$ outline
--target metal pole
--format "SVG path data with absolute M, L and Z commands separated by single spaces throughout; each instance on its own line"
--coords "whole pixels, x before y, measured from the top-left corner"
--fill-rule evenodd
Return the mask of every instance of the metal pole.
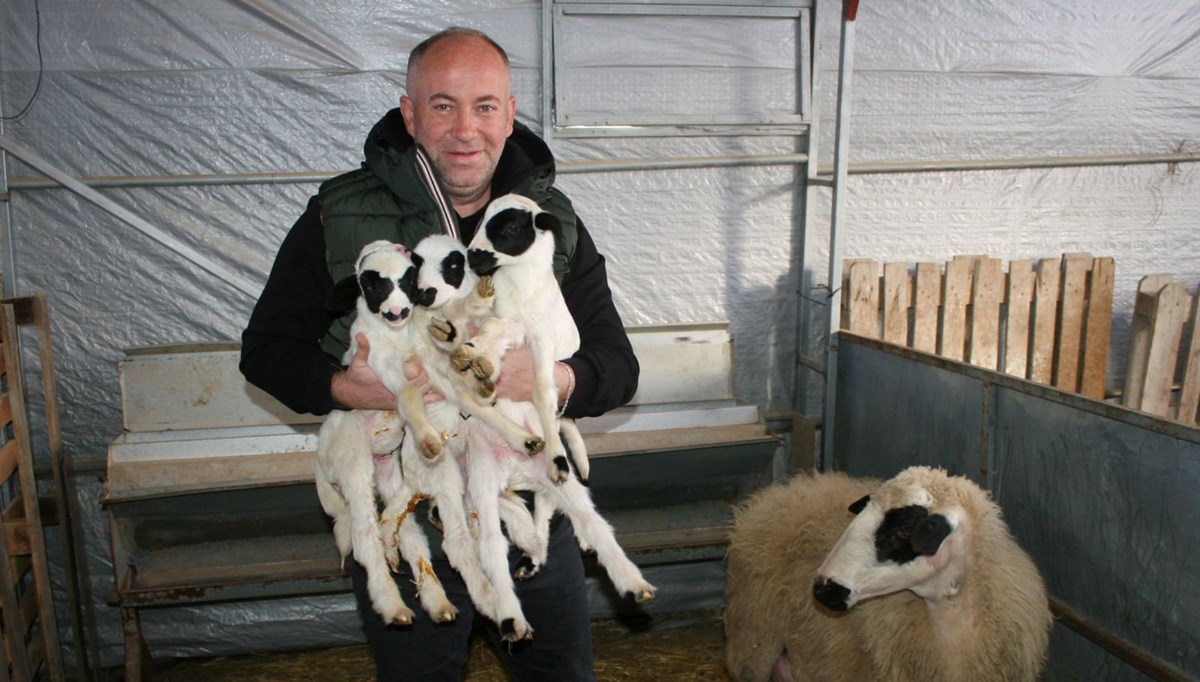
M 1162 154 L 1142 154 L 1089 157 L 1034 157 L 999 159 L 850 163 L 846 166 L 848 175 L 896 174 L 907 173 L 1116 166 L 1187 163 L 1200 161 L 1200 152 L 1178 152 Z M 612 172 L 787 165 L 807 164 L 810 156 L 815 159 L 817 118 L 815 114 L 809 127 L 813 138 L 806 153 L 746 155 L 710 157 L 663 157 L 643 159 L 619 159 L 600 161 L 564 162 L 556 167 L 560 175 Z M 337 175 L 342 171 L 298 171 L 284 172 L 139 176 L 81 176 L 76 179 L 91 188 L 142 188 L 200 186 L 223 186 L 320 183 Z M 62 184 L 45 177 L 8 178 L 8 187 L 12 190 L 60 189 Z M 811 174 L 809 184 L 814 187 L 832 186 L 833 169 L 831 165 L 823 165 Z
M 827 4 L 824 0 L 816 0 L 810 26 L 811 44 L 808 133 L 805 139 L 809 161 L 805 167 L 804 205 L 796 241 L 800 246 L 796 259 L 797 277 L 795 335 L 795 363 L 792 374 L 792 406 L 794 411 L 803 415 L 813 414 L 808 408 L 809 386 L 823 379 L 824 357 L 819 348 L 809 348 L 809 336 L 823 318 L 823 313 L 819 316 L 815 308 L 822 303 L 812 296 L 816 289 L 815 267 L 808 267 L 816 242 L 812 228 L 815 224 L 819 189 L 826 184 L 818 181 L 817 177 L 821 134 L 821 72 L 820 57 L 823 53 L 820 30 L 822 10 Z M 814 456 L 814 465 L 819 466 L 821 455 L 818 451 Z
M 141 232 L 253 298 L 257 298 L 261 288 L 238 277 L 197 251 L 168 235 L 141 218 L 54 166 L 23 145 L 0 134 L 0 148 L 8 151 L 80 196 L 130 225 Z
M 858 0 L 843 0 L 843 15 L 841 35 L 834 166 L 829 261 L 828 343 L 827 350 L 824 416 L 822 428 L 823 446 L 817 469 L 827 470 L 833 460 L 833 453 L 837 388 L 837 333 L 840 326 L 841 308 L 839 301 L 842 276 L 841 255 L 842 251 L 841 224 L 845 208 L 845 188 L 847 177 L 847 160 L 849 141 L 848 121 L 850 113 L 851 84 L 853 68 L 854 31 Z

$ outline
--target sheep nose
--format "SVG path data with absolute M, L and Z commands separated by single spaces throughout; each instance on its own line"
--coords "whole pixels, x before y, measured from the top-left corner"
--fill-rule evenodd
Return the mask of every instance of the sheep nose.
M 482 277 L 494 274 L 498 267 L 497 259 L 494 253 L 490 251 L 482 249 L 471 249 L 468 253 L 468 263 L 471 268 L 477 275 Z
M 828 608 L 835 611 L 843 611 L 848 609 L 847 601 L 850 595 L 850 590 L 833 580 L 818 576 L 814 581 L 813 593 L 816 600 Z
M 425 307 L 431 307 L 436 300 L 437 290 L 431 287 L 432 288 L 420 288 L 417 290 L 414 302 L 418 305 Z
M 406 319 L 410 313 L 410 309 L 406 307 L 401 309 L 398 313 L 391 310 L 383 311 L 382 316 L 389 321 L 394 322 Z

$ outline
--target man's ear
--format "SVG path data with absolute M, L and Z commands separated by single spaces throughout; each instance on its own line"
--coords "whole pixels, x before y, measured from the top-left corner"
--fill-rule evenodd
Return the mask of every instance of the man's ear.
M 339 313 L 347 312 L 354 307 L 360 294 L 357 278 L 353 275 L 349 275 L 336 283 L 327 298 L 327 308 L 330 312 Z
M 400 99 L 400 108 L 406 129 L 410 136 L 415 136 L 413 120 L 414 112 L 414 103 L 411 98 L 406 95 L 402 95 Z

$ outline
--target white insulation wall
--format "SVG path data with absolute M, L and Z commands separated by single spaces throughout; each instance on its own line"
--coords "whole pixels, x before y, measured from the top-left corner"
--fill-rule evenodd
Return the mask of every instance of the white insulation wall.
M 427 34 L 454 23 L 485 29 L 511 52 L 520 119 L 541 130 L 541 6 L 539 2 L 245 0 L 86 2 L 78 0 L 7 0 L 0 4 L 0 111 L 12 118 L 37 94 L 23 117 L 3 122 L 2 132 L 75 177 L 315 172 L 329 175 L 357 166 L 367 130 L 401 95 L 406 53 Z M 1200 2 L 1173 0 L 862 1 L 857 20 L 849 134 L 851 163 L 1125 155 L 1197 150 L 1200 137 Z M 800 253 L 801 167 L 769 167 L 569 174 L 560 177 L 607 259 L 616 302 L 628 325 L 729 320 L 736 343 L 737 395 L 770 411 L 791 409 L 800 264 L 822 283 L 828 266 L 829 191 L 823 189 L 807 255 Z M 1134 288 L 1141 275 L 1161 272 L 1200 281 L 1200 168 L 1186 163 L 850 176 L 843 225 L 844 257 L 939 261 L 957 254 L 983 254 L 1007 260 L 1085 251 L 1117 259 L 1112 371 L 1122 368 Z M 104 461 L 106 444 L 122 430 L 116 364 L 128 346 L 238 338 L 253 303 L 252 297 L 64 189 L 21 188 L 19 180 L 43 175 L 9 155 L 2 178 L 11 190 L 0 213 L 11 258 L 4 273 L 6 293 L 49 295 L 66 445 L 76 462 Z M 595 113 L 647 112 L 660 100 L 683 114 L 795 111 L 796 39 L 776 24 L 637 21 L 618 26 L 577 24 L 563 50 L 572 99 Z M 317 184 L 198 184 L 101 189 L 101 194 L 217 263 L 232 279 L 261 285 L 278 244 Z M 155 655 L 232 653 L 360 641 L 357 620 L 348 597 L 145 611 L 144 627 Z M 803 149 L 789 137 L 554 140 L 560 161 L 788 153 Z M 88 525 L 89 568 L 105 664 L 120 662 L 120 618 L 101 600 L 112 584 L 99 484 L 94 476 L 80 479 Z M 839 8 L 833 2 L 817 8 L 821 163 L 832 163 Z M 801 345 L 819 349 L 819 324 Z M 647 80 L 638 74 L 658 68 L 666 75 Z

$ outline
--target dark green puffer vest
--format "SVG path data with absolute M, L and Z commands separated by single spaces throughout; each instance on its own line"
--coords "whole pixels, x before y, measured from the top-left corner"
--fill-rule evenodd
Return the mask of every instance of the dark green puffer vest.
M 433 192 L 446 196 L 439 182 L 429 188 L 417 170 L 416 146 L 403 128 L 398 111 L 392 111 L 374 127 L 365 145 L 366 161 L 361 168 L 327 180 L 319 189 L 328 267 L 334 282 L 354 276 L 357 258 L 363 246 L 380 239 L 401 243 L 411 249 L 426 235 L 449 232 L 442 222 Z M 574 254 L 577 239 L 576 216 L 570 201 L 553 186 L 555 172 L 553 159 L 544 143 L 520 123 L 514 123 L 514 132 L 507 142 L 498 174 L 506 167 L 505 163 L 512 155 L 525 163 L 518 162 L 509 177 L 497 177 L 493 184 L 493 193 L 517 193 L 530 197 L 562 222 L 562 238 L 556 245 L 553 268 L 560 283 Z M 341 359 L 349 346 L 349 329 L 356 312 L 351 311 L 332 324 L 321 343 L 324 352 Z

